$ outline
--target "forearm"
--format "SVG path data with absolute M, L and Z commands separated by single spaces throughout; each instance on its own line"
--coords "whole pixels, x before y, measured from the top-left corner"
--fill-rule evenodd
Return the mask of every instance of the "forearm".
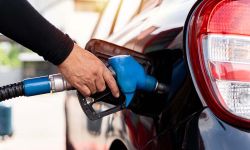
M 67 57 L 70 53 L 73 47 L 73 42 L 70 38 L 55 27 L 51 24 L 45 19 L 25 0 L 0 0 L 0 32 L 10 38 L 16 41 L 26 47 L 44 57 L 44 59 L 49 61 L 56 65 L 61 64 Z

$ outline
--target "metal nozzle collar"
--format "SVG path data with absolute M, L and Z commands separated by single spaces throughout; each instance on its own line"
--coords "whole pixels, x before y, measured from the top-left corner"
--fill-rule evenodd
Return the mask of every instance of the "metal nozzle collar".
M 49 78 L 51 82 L 51 89 L 52 93 L 59 92 L 67 90 L 71 90 L 72 88 L 72 87 L 64 78 L 61 74 L 52 74 L 54 75 L 49 75 Z

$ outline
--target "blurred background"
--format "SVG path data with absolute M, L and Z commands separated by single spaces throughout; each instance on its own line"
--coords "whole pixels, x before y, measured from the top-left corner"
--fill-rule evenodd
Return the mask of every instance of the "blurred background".
M 8 101 L 0 103 L 0 150 L 31 150 L 54 149 L 65 150 L 65 128 L 64 101 L 66 96 L 65 92 L 57 94 L 49 94 L 35 97 L 25 98 L 18 98 Z M 92 37 L 97 25 L 100 20 L 100 16 L 102 12 L 107 4 L 108 0 L 29 0 L 30 3 L 46 18 L 53 24 L 68 35 L 80 45 L 84 47 L 87 41 Z M 56 68 L 48 62 L 44 62 L 43 58 L 1 34 L 0 35 L 0 86 L 19 81 L 25 78 L 50 74 L 58 72 Z M 99 33 L 99 37 L 103 36 Z

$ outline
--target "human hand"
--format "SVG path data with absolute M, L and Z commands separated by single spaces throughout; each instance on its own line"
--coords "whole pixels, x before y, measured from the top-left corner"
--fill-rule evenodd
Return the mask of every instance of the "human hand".
M 105 85 L 105 81 L 106 83 L 115 97 L 119 97 L 119 91 L 116 82 L 111 73 L 102 62 L 98 58 L 88 51 L 83 49 L 76 44 L 75 44 L 73 49 L 69 56 L 65 59 L 63 63 L 61 63 L 58 67 L 60 71 L 69 83 L 78 90 L 85 96 L 89 96 L 94 93 L 104 91 L 106 87 Z

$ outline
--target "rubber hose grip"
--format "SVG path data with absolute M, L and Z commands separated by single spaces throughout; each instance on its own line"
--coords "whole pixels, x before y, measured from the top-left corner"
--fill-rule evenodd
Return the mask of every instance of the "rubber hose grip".
M 18 82 L 18 83 L 11 84 L 4 86 L 0 87 L 0 102 L 4 101 L 5 100 L 17 97 L 22 96 L 24 95 L 23 84 L 22 82 Z

